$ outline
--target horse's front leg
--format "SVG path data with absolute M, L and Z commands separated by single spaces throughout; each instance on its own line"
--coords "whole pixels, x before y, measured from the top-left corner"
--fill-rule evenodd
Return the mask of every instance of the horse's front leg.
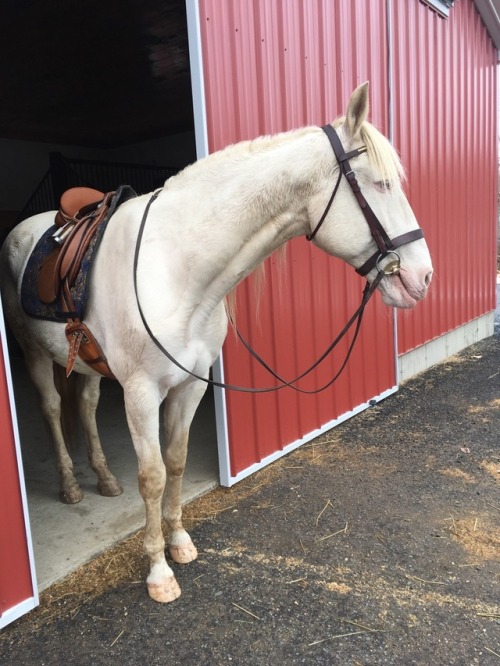
M 150 560 L 150 572 L 147 578 L 149 595 L 156 601 L 165 603 L 173 601 L 180 596 L 181 591 L 170 568 L 167 564 L 164 551 L 165 543 L 162 532 L 162 522 L 161 507 L 166 478 L 165 466 L 162 459 L 159 438 L 159 411 L 160 398 L 156 387 L 149 387 L 136 382 L 124 388 L 127 419 L 138 460 L 138 473 L 139 489 L 145 503 L 146 519 L 144 542 L 144 549 Z
M 123 491 L 117 479 L 108 468 L 106 458 L 101 445 L 96 422 L 96 412 L 100 395 L 100 377 L 80 375 L 78 379 L 78 406 L 81 420 L 83 424 L 90 466 L 98 478 L 97 489 L 101 495 L 109 497 L 120 495 Z
M 181 493 L 183 477 L 187 454 L 189 432 L 190 426 L 197 408 L 206 390 L 206 385 L 198 380 L 170 390 L 165 402 L 164 419 L 166 437 L 165 458 L 167 473 L 167 483 L 163 503 L 163 515 L 168 527 L 168 547 L 170 555 L 175 562 L 185 564 L 197 558 L 197 551 L 182 523 Z

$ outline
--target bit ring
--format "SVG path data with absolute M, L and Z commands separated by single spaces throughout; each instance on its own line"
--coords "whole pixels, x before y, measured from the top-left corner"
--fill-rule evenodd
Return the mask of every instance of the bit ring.
M 389 250 L 385 255 L 380 254 L 376 261 L 376 265 L 377 271 L 381 272 L 385 275 L 395 275 L 399 273 L 401 266 L 401 260 L 399 254 L 393 250 Z M 396 258 L 390 261 L 386 264 L 384 268 L 380 268 L 380 261 L 385 258 L 391 256 L 389 255 L 394 255 Z

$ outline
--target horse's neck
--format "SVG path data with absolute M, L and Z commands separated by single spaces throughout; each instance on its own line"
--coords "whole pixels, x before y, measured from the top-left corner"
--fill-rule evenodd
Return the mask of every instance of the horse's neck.
M 268 150 L 249 154 L 232 161 L 229 157 L 226 165 L 219 155 L 216 159 L 221 163 L 212 165 L 209 158 L 199 172 L 202 190 L 210 195 L 195 202 L 198 207 L 195 215 L 187 215 L 183 232 L 192 237 L 184 245 L 189 248 L 191 275 L 196 277 L 200 305 L 199 314 L 203 317 L 267 257 L 291 238 L 308 233 L 310 229 L 309 215 L 311 199 L 321 192 L 328 198 L 323 182 L 328 168 L 324 165 L 327 159 L 332 165 L 332 158 L 321 137 L 317 132 L 305 132 Z M 196 178 L 190 196 L 196 200 Z M 181 183 L 190 193 L 189 182 Z M 187 203 L 189 210 L 194 203 Z
M 319 131 L 310 130 L 277 142 L 278 146 L 232 153 L 215 155 L 199 162 L 169 181 L 151 209 L 145 231 L 139 266 L 144 282 L 149 281 L 166 286 L 159 301 L 154 306 L 163 322 L 174 313 L 177 321 L 188 322 L 189 335 L 202 336 L 210 328 L 208 324 L 228 293 L 267 257 L 293 237 L 310 233 L 309 214 L 320 215 L 328 200 L 333 159 L 327 143 Z

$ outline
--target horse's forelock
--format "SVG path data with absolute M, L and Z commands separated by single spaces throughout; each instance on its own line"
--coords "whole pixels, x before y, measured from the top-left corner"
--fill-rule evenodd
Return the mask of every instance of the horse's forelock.
M 370 123 L 366 122 L 362 126 L 360 132 L 361 141 L 366 145 L 369 159 L 377 175 L 377 179 L 394 183 L 405 181 L 405 171 L 398 154 L 395 149 L 386 137 Z M 339 127 L 345 122 L 345 118 L 341 117 L 334 122 L 334 127 Z

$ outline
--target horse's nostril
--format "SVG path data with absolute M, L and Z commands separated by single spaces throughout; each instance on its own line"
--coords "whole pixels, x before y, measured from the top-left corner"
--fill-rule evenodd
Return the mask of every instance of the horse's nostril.
M 424 279 L 425 286 L 428 288 L 431 283 L 432 279 L 433 272 L 431 271 L 429 272 L 428 272 Z

